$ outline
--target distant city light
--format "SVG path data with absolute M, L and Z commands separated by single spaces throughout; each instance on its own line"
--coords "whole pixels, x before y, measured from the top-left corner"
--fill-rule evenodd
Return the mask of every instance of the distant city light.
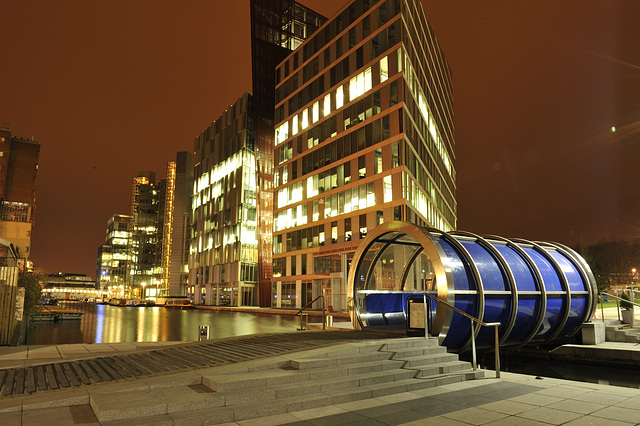
M 614 133 L 616 132 L 616 127 L 614 126 L 611 127 L 611 132 Z

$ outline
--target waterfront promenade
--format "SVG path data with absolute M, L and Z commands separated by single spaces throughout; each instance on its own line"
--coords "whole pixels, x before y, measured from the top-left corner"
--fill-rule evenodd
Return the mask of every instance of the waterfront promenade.
M 302 359 L 349 346 L 355 343 L 335 336 L 340 333 L 304 332 L 300 339 L 316 338 L 317 346 L 289 353 L 255 357 L 246 361 L 205 368 L 195 368 L 175 373 L 161 373 L 114 382 L 75 387 L 69 390 L 38 392 L 31 395 L 16 395 L 0 398 L 0 417 L 3 425 L 134 424 L 182 424 L 277 425 L 281 424 L 310 425 L 375 425 L 379 424 L 452 425 L 482 424 L 503 425 L 563 424 L 578 425 L 596 424 L 619 425 L 640 424 L 640 390 L 603 385 L 529 376 L 502 372 L 499 380 L 493 371 L 486 371 L 485 378 L 449 383 L 443 382 L 438 386 L 381 396 L 369 395 L 350 401 L 334 400 L 322 407 L 272 413 L 269 404 L 261 401 L 246 405 L 246 410 L 263 410 L 248 414 L 249 418 L 241 420 L 240 416 L 222 408 L 209 408 L 210 412 L 193 402 L 193 410 L 173 412 L 172 407 L 185 403 L 186 394 L 190 392 L 200 405 L 212 395 L 211 390 L 202 385 L 209 377 L 227 374 L 233 377 L 252 371 L 255 377 L 273 377 L 273 372 L 269 368 L 288 359 Z M 31 366 L 48 362 L 67 361 L 185 347 L 194 344 L 187 342 L 154 343 L 81 344 L 37 347 L 0 347 L 0 369 Z M 628 343 L 608 344 L 603 350 L 622 350 L 640 353 L 640 345 Z M 291 334 L 269 336 L 267 345 L 291 338 Z M 118 412 L 136 412 L 138 417 L 118 420 Z M 387 337 L 376 342 L 403 341 L 407 339 Z M 239 341 L 253 338 L 249 336 L 232 340 Z M 99 416 L 110 420 L 100 422 Z

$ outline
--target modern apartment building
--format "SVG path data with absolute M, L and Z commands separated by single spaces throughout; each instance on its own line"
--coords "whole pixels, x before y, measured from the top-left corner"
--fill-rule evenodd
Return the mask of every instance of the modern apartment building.
M 253 96 L 246 92 L 194 140 L 195 164 L 191 219 L 192 233 L 189 260 L 190 292 L 195 304 L 240 306 L 258 304 L 258 254 L 257 181 L 255 145 L 253 130 Z
M 12 135 L 7 124 L 0 131 L 0 238 L 4 238 L 13 244 L 16 249 L 19 257 L 18 262 L 21 267 L 30 267 L 31 235 L 35 222 L 36 194 L 36 181 L 38 169 L 40 145 L 37 141 Z
M 357 246 L 372 228 L 386 221 L 403 220 L 448 231 L 456 228 L 456 183 L 451 73 L 419 0 L 355 0 L 347 4 L 283 60 L 276 68 L 273 221 L 273 276 L 270 306 L 300 308 L 324 292 L 329 309 L 346 310 L 346 279 L 351 258 Z

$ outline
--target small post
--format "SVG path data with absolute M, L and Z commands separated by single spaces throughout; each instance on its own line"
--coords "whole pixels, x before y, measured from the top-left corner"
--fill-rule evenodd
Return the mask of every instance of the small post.
M 425 328 L 425 340 L 428 340 L 428 326 L 427 307 L 427 299 L 426 294 L 423 293 L 424 316 Z
M 499 340 L 498 325 L 495 325 L 495 364 L 496 378 L 500 378 L 500 365 L 499 346 Z
M 616 304 L 618 317 L 618 321 L 621 321 L 620 315 L 620 311 L 619 300 L 620 299 L 616 298 Z
M 476 354 L 475 335 L 475 331 L 474 322 L 475 321 L 471 320 L 471 329 L 472 349 L 472 363 L 473 371 L 476 371 L 477 367 L 476 360 Z
M 323 330 L 326 330 L 326 320 L 325 316 L 326 308 L 326 298 L 325 296 L 326 292 L 324 287 L 322 290 L 322 316 Z

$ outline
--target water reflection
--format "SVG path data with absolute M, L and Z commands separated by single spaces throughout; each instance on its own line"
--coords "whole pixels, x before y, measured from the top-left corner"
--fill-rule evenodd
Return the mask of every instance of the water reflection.
M 39 322 L 32 324 L 28 332 L 27 343 L 34 344 L 107 343 L 157 341 L 187 341 L 198 340 L 198 326 L 209 325 L 211 339 L 221 338 L 260 333 L 289 332 L 295 331 L 298 324 L 296 316 L 268 315 L 223 311 L 191 310 L 178 310 L 161 307 L 145 307 L 139 308 L 79 303 L 64 303 L 63 307 L 83 312 L 82 321 Z

